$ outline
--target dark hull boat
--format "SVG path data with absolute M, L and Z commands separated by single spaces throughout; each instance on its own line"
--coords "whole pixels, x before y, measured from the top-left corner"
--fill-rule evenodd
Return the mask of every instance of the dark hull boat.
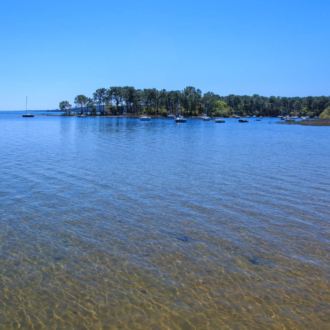
M 23 114 L 22 117 L 34 117 L 34 115 L 30 114 L 27 113 L 27 96 L 26 99 L 26 114 Z

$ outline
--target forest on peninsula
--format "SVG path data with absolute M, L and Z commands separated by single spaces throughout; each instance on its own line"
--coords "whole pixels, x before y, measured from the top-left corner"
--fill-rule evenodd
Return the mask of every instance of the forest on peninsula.
M 200 116 L 206 113 L 210 116 L 223 117 L 228 118 L 236 115 L 243 116 L 261 116 L 276 117 L 280 115 L 315 116 L 319 116 L 326 108 L 330 107 L 330 96 L 285 97 L 273 96 L 267 97 L 256 94 L 252 96 L 245 95 L 241 96 L 232 94 L 227 96 L 221 96 L 212 92 L 208 92 L 203 94 L 201 90 L 190 86 L 181 91 L 177 90 L 172 91 L 152 89 L 136 89 L 133 87 L 126 86 L 122 87 L 99 88 L 94 92 L 92 97 L 81 95 L 77 95 L 74 100 L 74 108 L 69 101 L 63 101 L 59 103 L 59 108 L 67 115 L 74 113 L 85 113 L 91 115 L 121 115 L 123 114 L 135 116 L 143 114 L 165 116 L 171 113 L 175 114 L 177 110 L 185 116 Z

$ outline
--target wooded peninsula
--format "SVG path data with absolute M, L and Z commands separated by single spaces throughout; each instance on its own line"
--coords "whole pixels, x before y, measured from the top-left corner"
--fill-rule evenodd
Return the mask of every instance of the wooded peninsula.
M 69 101 L 63 101 L 59 103 L 59 107 L 67 115 L 72 115 L 76 113 L 84 113 L 90 115 L 123 115 L 123 114 L 135 116 L 142 114 L 165 116 L 172 113 L 175 114 L 177 109 L 185 116 L 200 116 L 207 112 L 208 116 L 229 118 L 236 115 L 243 116 L 261 116 L 276 117 L 280 115 L 287 115 L 308 116 L 312 117 L 330 113 L 330 97 L 323 96 L 317 97 L 284 97 L 274 96 L 266 97 L 255 94 L 252 96 L 245 95 L 241 96 L 232 94 L 227 96 L 222 96 L 209 92 L 203 94 L 201 90 L 194 87 L 186 87 L 183 91 L 175 90 L 172 91 L 152 89 L 136 89 L 133 87 L 126 86 L 120 87 L 100 88 L 96 90 L 91 98 L 84 95 L 77 95 L 74 100 L 75 108 L 73 108 Z

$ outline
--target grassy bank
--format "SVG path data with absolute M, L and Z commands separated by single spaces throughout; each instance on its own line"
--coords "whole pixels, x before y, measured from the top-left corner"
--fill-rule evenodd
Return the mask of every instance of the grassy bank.
M 289 122 L 278 122 L 281 124 L 294 125 L 311 126 L 330 126 L 330 118 L 324 118 L 326 119 L 321 119 L 305 121 Z

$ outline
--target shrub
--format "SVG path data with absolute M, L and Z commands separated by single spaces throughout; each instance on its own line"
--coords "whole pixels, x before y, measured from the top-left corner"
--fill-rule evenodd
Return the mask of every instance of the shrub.
M 330 106 L 328 107 L 321 113 L 320 118 L 330 118 Z

